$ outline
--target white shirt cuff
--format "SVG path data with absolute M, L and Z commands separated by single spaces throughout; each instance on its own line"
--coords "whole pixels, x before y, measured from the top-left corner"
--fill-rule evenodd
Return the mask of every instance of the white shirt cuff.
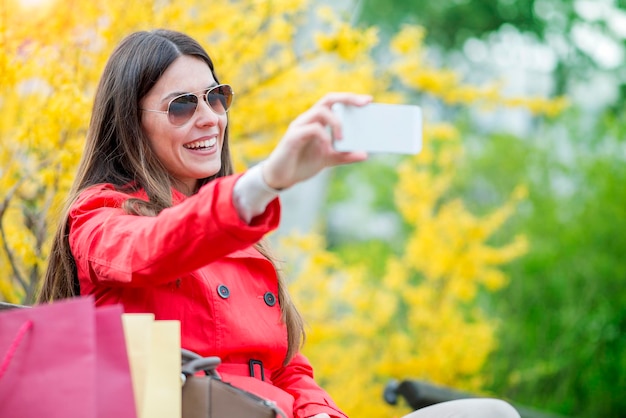
M 280 191 L 269 187 L 263 178 L 261 167 L 262 163 L 254 166 L 244 173 L 236 182 L 233 191 L 233 203 L 241 219 L 249 224 L 253 218 L 261 214 L 265 211 L 268 204 L 277 197 Z

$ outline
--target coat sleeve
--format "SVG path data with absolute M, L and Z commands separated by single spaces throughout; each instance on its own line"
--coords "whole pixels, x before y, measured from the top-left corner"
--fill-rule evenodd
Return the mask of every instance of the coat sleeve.
M 234 251 L 248 247 L 257 242 L 266 234 L 278 226 L 280 215 L 280 204 L 276 198 L 268 206 L 265 212 L 255 218 L 248 224 L 241 220 L 233 204 L 232 193 L 234 185 L 239 176 L 230 176 L 215 180 L 201 188 L 198 193 L 153 217 L 128 215 L 120 207 L 129 196 L 106 185 L 91 188 L 82 193 L 70 210 L 69 219 L 70 231 L 69 240 L 72 253 L 76 261 L 79 274 L 95 283 L 111 285 L 148 286 L 166 283 L 212 262 Z
M 328 393 L 324 390 L 315 382 L 312 367 L 306 357 L 299 352 L 286 366 L 272 373 L 272 383 L 289 393 L 294 397 L 294 418 L 301 418 L 310 417 L 320 413 L 326 413 L 333 418 L 348 418 L 339 408 L 332 399 Z

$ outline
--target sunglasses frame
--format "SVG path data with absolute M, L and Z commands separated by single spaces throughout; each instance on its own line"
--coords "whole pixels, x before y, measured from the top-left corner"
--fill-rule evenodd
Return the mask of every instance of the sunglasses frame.
M 166 114 L 170 123 L 175 126 L 182 126 L 191 120 L 198 108 L 201 99 L 208 105 L 212 112 L 220 116 L 226 114 L 231 107 L 233 99 L 235 94 L 230 84 L 220 84 L 215 86 L 193 92 L 184 93 L 173 98 L 168 102 L 167 111 L 160 110 L 140 108 L 141 111 L 151 112 L 155 113 Z M 196 96 L 198 100 L 194 111 L 187 120 L 180 124 L 173 123 L 170 113 L 171 106 L 174 101 L 182 97 L 188 96 L 189 95 Z M 216 111 L 209 102 L 208 95 L 211 91 L 225 86 L 229 88 L 231 93 L 230 96 L 230 102 L 224 112 L 222 113 Z

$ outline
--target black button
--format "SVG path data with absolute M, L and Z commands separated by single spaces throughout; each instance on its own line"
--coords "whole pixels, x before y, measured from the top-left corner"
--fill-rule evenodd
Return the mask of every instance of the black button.
M 271 292 L 268 292 L 264 294 L 264 300 L 267 305 L 271 307 L 275 305 L 276 303 L 276 299 L 275 295 Z
M 217 291 L 220 297 L 224 298 L 225 299 L 229 297 L 230 295 L 230 291 L 227 286 L 222 284 L 218 286 Z

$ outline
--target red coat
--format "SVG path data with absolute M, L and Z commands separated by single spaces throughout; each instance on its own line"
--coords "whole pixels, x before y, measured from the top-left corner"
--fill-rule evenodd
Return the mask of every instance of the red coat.
M 270 203 L 264 214 L 256 217 L 250 225 L 241 221 L 232 203 L 232 190 L 238 175 L 216 180 L 206 185 L 195 195 L 187 197 L 173 189 L 174 206 L 153 217 L 126 215 L 120 206 L 129 196 L 116 190 L 110 185 L 95 186 L 82 193 L 70 211 L 70 246 L 76 261 L 81 293 L 94 295 L 97 305 L 122 303 L 126 312 L 152 312 L 158 320 L 180 320 L 182 346 L 205 356 L 220 356 L 223 363 L 218 369 L 224 380 L 276 402 L 290 417 L 308 417 L 325 411 L 332 417 L 345 417 L 326 392 L 315 383 L 311 366 L 305 357 L 299 353 L 287 366 L 282 366 L 287 348 L 287 334 L 277 300 L 277 276 L 273 265 L 251 246 L 279 225 L 280 205 L 277 199 Z M 262 362 L 265 380 L 260 380 L 260 368 L 254 361 L 255 377 L 250 377 L 249 366 L 251 360 Z M 145 192 L 133 196 L 146 199 Z

